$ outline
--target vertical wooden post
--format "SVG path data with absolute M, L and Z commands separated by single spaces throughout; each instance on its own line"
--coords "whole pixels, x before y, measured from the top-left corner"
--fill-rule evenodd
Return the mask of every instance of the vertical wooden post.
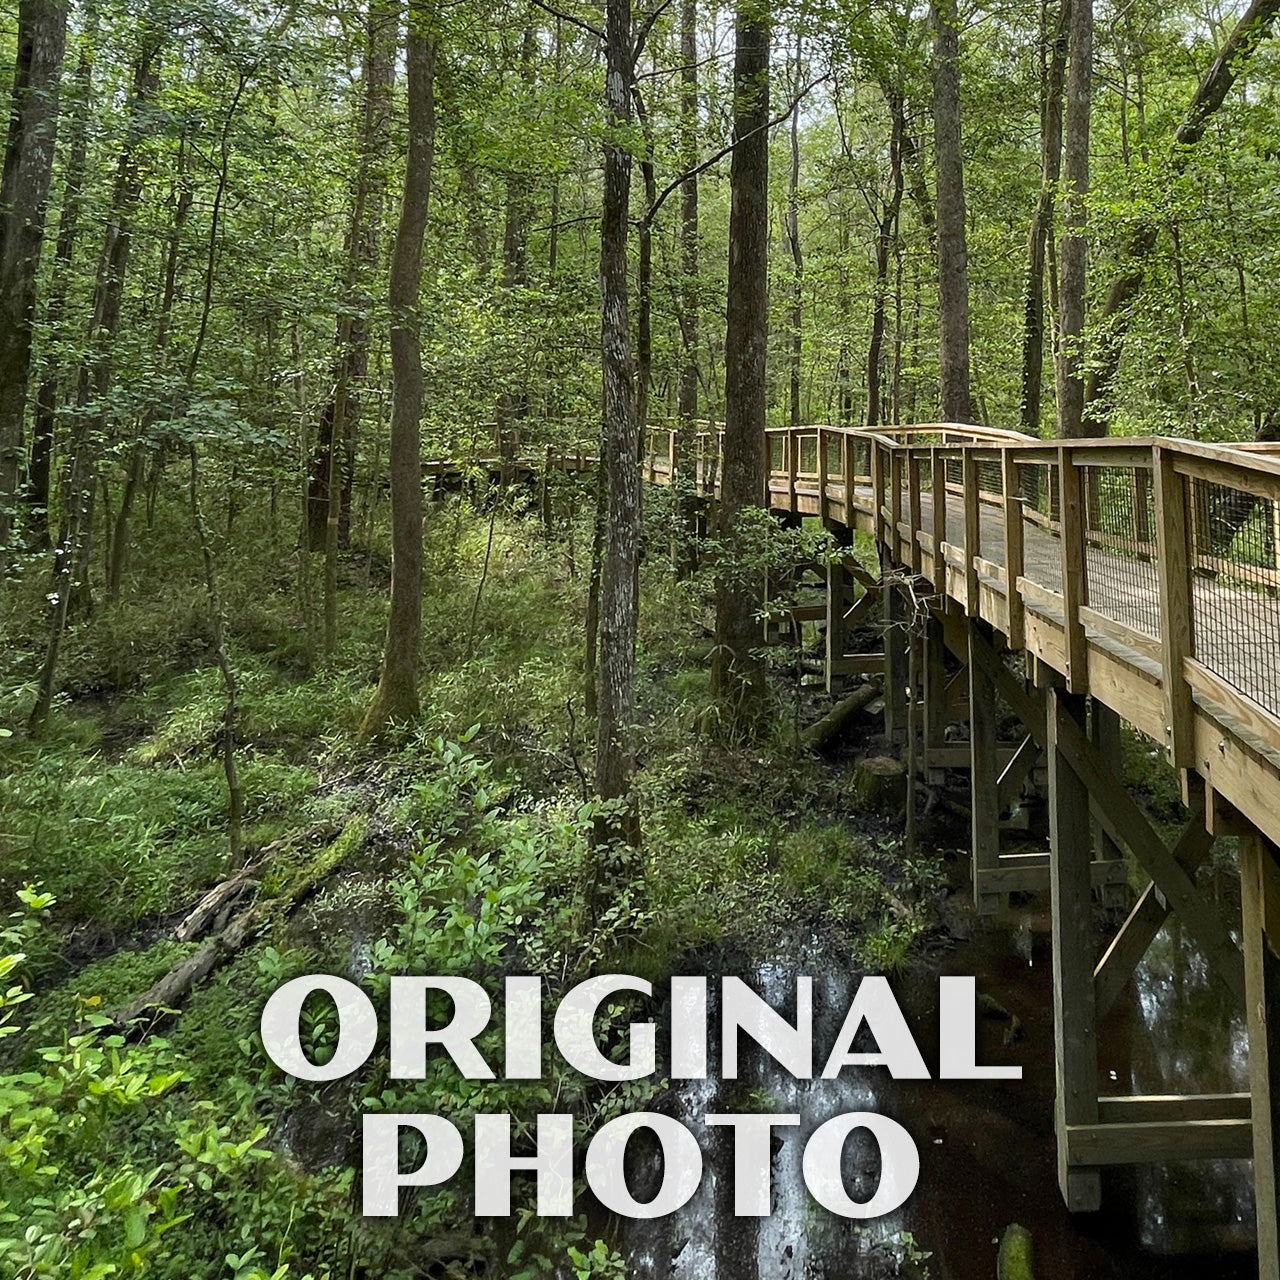
M 946 485 L 946 464 L 941 452 L 937 447 L 932 447 L 931 452 L 932 525 L 934 551 L 934 590 L 945 602 L 946 590 L 946 562 L 942 545 L 946 539 L 946 504 L 947 500 Z
M 905 692 L 908 681 L 907 660 L 907 621 L 905 603 L 901 591 L 893 582 L 892 567 L 883 548 L 881 570 L 885 627 L 885 663 L 884 678 L 885 728 L 887 737 L 894 742 L 902 742 L 906 729 Z
M 1055 1036 L 1055 1115 L 1059 1186 L 1070 1212 L 1095 1211 L 1101 1206 L 1101 1177 L 1098 1169 L 1069 1166 L 1066 1127 L 1098 1123 L 1096 1011 L 1093 974 L 1095 958 L 1091 879 L 1092 849 L 1088 792 L 1061 745 L 1059 725 L 1068 716 L 1085 730 L 1085 698 L 1050 687 L 1046 694 L 1051 852 L 1050 869 L 1053 952 L 1053 1005 Z
M 933 751 L 944 746 L 948 721 L 946 691 L 947 680 L 944 657 L 945 649 L 941 620 L 931 611 L 925 629 L 924 711 L 922 732 L 924 752 L 924 767 L 930 771 L 930 782 L 943 780 L 941 772 L 934 778 L 931 761 Z
M 888 543 L 895 564 L 903 563 L 900 551 L 902 512 L 903 463 L 904 454 L 902 449 L 895 446 L 890 450 L 890 525 Z
M 981 511 L 976 457 L 972 448 L 965 448 L 962 457 L 962 492 L 964 524 L 965 606 L 969 617 L 976 617 L 979 612 L 979 588 L 976 561 L 981 549 L 980 530 Z
M 1118 713 L 1095 697 L 1091 701 L 1090 734 L 1091 740 L 1117 781 L 1123 778 L 1121 719 Z M 1095 834 L 1095 849 L 1098 860 L 1114 861 L 1123 858 L 1123 851 L 1101 824 L 1097 822 Z M 1127 899 L 1127 887 L 1118 880 L 1106 883 L 1103 893 L 1103 900 L 1108 907 L 1124 907 Z
M 919 575 L 922 570 L 921 546 L 918 535 L 921 528 L 921 492 L 920 459 L 918 452 L 913 448 L 907 451 L 908 511 L 907 521 L 910 529 L 909 563 L 913 573 Z
M 1009 647 L 1017 652 L 1025 646 L 1025 609 L 1018 582 L 1024 571 L 1024 513 L 1021 492 L 1021 468 L 1014 459 L 1012 450 L 1006 448 L 1002 453 L 1002 487 L 1004 499 L 1004 543 Z
M 916 813 L 917 782 L 920 766 L 920 715 L 921 705 L 920 688 L 923 636 L 914 626 L 909 634 L 908 651 L 908 690 L 906 724 L 906 802 L 904 840 L 909 855 L 917 851 Z
M 825 529 L 828 523 L 827 466 L 826 439 L 824 429 L 820 426 L 817 430 L 817 461 L 818 483 L 818 498 L 819 516 Z
M 845 566 L 844 559 L 840 558 L 827 565 L 825 657 L 825 683 L 827 692 L 832 695 L 839 690 L 844 677 L 835 670 L 846 653 L 847 646 L 846 639 L 845 616 L 848 609 L 852 578 Z M 853 542 L 853 530 L 845 526 L 838 526 L 833 532 L 842 549 Z
M 873 439 L 870 443 L 870 461 L 873 498 L 873 529 L 876 542 L 882 545 L 886 540 L 883 533 L 886 480 L 883 452 L 879 443 Z
M 1254 1145 L 1254 1179 L 1260 1276 L 1265 1280 L 1280 1280 L 1280 1231 L 1277 1226 L 1278 1174 L 1280 1170 L 1280 867 L 1275 846 L 1255 830 L 1241 839 L 1242 924 L 1249 1038 L 1249 1059 Z
M 1067 688 L 1071 693 L 1082 694 L 1088 693 L 1087 642 L 1079 615 L 1079 607 L 1088 603 L 1086 573 L 1083 499 L 1081 469 L 1076 466 L 1071 449 L 1060 445 L 1058 452 L 1061 519 L 1060 528 L 1066 657 Z
M 1150 500 L 1152 488 L 1151 473 L 1141 466 L 1134 469 L 1132 494 L 1135 538 L 1138 543 L 1148 547 L 1152 541 L 1150 522 Z
M 996 698 L 994 684 L 976 659 L 975 649 L 984 640 L 976 618 L 968 622 L 968 670 L 969 692 L 972 868 L 975 907 L 981 916 L 999 912 L 1004 896 L 984 889 L 984 873 L 999 869 L 999 820 Z
M 798 510 L 797 487 L 798 455 L 798 439 L 794 430 L 789 430 L 785 438 L 785 463 L 787 476 L 788 508 L 794 515 Z
M 842 430 L 840 435 L 841 445 L 841 470 L 844 499 L 843 522 L 852 534 L 855 526 L 854 495 L 855 483 L 853 446 L 847 430 Z
M 1157 562 L 1161 623 L 1162 675 L 1166 753 L 1171 764 L 1179 770 L 1194 765 L 1194 726 L 1191 690 L 1184 676 L 1184 659 L 1193 653 L 1192 587 L 1188 535 L 1189 525 L 1187 505 L 1190 500 L 1190 486 L 1174 469 L 1174 455 L 1157 445 L 1154 450 L 1154 481 L 1157 546 Z

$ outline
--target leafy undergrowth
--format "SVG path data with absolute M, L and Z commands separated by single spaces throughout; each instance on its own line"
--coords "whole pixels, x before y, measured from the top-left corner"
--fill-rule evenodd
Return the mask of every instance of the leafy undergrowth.
M 239 751 L 246 795 L 246 846 L 264 899 L 315 883 L 290 914 L 282 912 L 170 1013 L 122 1035 L 107 1015 L 143 992 L 200 944 L 174 942 L 173 925 L 227 870 L 225 791 L 216 755 L 223 696 L 198 622 L 179 610 L 188 642 L 159 641 L 155 601 L 139 593 L 79 627 L 68 653 L 67 690 L 45 739 L 0 741 L 0 888 L 9 902 L 25 883 L 36 883 L 7 929 L 0 1073 L 0 1272 L 24 1277 L 227 1276 L 237 1280 L 438 1274 L 622 1274 L 626 1267 L 585 1218 L 542 1219 L 525 1210 L 480 1229 L 471 1212 L 469 1165 L 444 1189 L 422 1189 L 394 1221 L 362 1218 L 353 1192 L 360 1112 L 445 1110 L 466 1133 L 475 1111 L 511 1113 L 517 1142 L 529 1137 L 539 1111 L 574 1111 L 583 1131 L 662 1096 L 660 1078 L 604 1086 L 570 1070 L 548 1050 L 541 1080 L 467 1080 L 434 1057 L 422 1082 L 391 1081 L 383 1042 L 360 1073 L 327 1085 L 287 1078 L 266 1059 L 257 1034 L 263 1002 L 287 978 L 327 971 L 365 984 L 377 1004 L 391 975 L 466 975 L 499 996 L 505 973 L 543 974 L 545 1007 L 590 972 L 631 972 L 659 984 L 687 956 L 732 948 L 758 956 L 815 940 L 842 964 L 877 973 L 902 970 L 933 926 L 943 879 L 936 859 L 907 856 L 892 830 L 873 821 L 850 825 L 839 777 L 794 751 L 792 694 L 780 687 L 763 747 L 725 746 L 707 733 L 706 580 L 675 581 L 661 563 L 645 565 L 640 663 L 640 797 L 646 833 L 637 875 L 589 912 L 594 808 L 583 787 L 590 766 L 577 651 L 586 581 L 564 542 L 500 514 L 484 574 L 488 522 L 458 504 L 429 523 L 431 576 L 424 620 L 424 723 L 377 757 L 357 747 L 353 734 L 375 678 L 382 623 L 381 587 L 349 572 L 342 595 L 343 645 L 334 662 L 309 669 L 297 639 L 296 601 L 277 566 L 232 591 L 232 649 L 241 688 Z M 641 997 L 612 1000 L 599 1030 L 612 1055 L 627 1053 L 627 1024 L 655 1012 Z M 12 658 L 0 696 L 0 715 L 16 726 L 30 690 L 28 665 Z M 318 1062 L 334 1050 L 332 1007 L 306 1005 L 303 1029 Z M 476 1041 L 489 1062 L 503 1060 L 498 1022 Z M 125 643 L 132 618 L 152 650 Z

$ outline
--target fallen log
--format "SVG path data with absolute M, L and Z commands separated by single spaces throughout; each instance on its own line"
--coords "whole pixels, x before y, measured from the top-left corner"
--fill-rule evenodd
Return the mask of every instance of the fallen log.
M 361 846 L 368 829 L 368 818 L 362 815 L 350 820 L 337 838 L 307 866 L 301 869 L 278 896 L 252 905 L 237 915 L 217 934 L 167 972 L 145 992 L 108 1015 L 118 1028 L 127 1029 L 150 1010 L 159 1013 L 169 1011 L 217 967 L 235 954 L 265 926 L 286 917 L 324 880 Z
M 255 866 L 244 869 L 208 891 L 182 921 L 174 932 L 175 940 L 181 943 L 192 941 L 204 934 L 227 906 L 233 905 L 244 893 L 259 886 Z
M 825 745 L 841 733 L 856 714 L 865 709 L 881 695 L 881 688 L 874 682 L 868 682 L 830 709 L 825 715 L 802 731 L 800 738 L 800 745 L 809 750 L 815 750 Z

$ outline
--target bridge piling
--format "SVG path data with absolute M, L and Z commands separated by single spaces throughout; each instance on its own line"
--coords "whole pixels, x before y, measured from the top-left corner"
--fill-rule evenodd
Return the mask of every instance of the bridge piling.
M 968 629 L 969 723 L 972 863 L 975 907 L 979 915 L 996 914 L 1007 900 L 1007 895 L 987 891 L 984 886 L 985 873 L 998 871 L 1000 864 L 1000 812 L 998 791 L 999 767 L 997 756 L 997 718 L 995 686 L 987 669 L 979 659 L 978 646 L 986 642 L 977 620 L 969 620 Z
M 1280 1280 L 1280 1232 L 1277 1227 L 1277 1175 L 1280 1170 L 1280 1003 L 1280 866 L 1275 845 L 1254 828 L 1241 839 L 1242 917 L 1249 1038 L 1250 1080 L 1255 1193 L 1260 1277 L 1264 1280 Z
M 1053 1006 L 1055 1037 L 1055 1129 L 1057 1137 L 1059 1186 L 1069 1211 L 1096 1211 L 1101 1205 L 1100 1170 L 1073 1164 L 1069 1137 L 1072 1126 L 1097 1126 L 1099 1117 L 1097 1073 L 1098 1059 L 1093 969 L 1094 959 L 1089 794 L 1062 739 L 1063 722 L 1068 718 L 1084 731 L 1086 712 L 1084 696 L 1050 689 L 1047 708 L 1051 842 L 1050 876 L 1053 941 Z

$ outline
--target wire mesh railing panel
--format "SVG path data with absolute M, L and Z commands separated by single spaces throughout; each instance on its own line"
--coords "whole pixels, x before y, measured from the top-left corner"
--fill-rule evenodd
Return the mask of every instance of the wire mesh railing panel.
M 1040 587 L 1060 594 L 1062 590 L 1062 566 L 1058 519 L 1059 508 L 1059 472 L 1056 464 L 1029 463 L 1021 465 L 1020 494 L 1023 501 L 1023 576 Z
M 861 480 L 869 481 L 871 469 L 871 442 L 865 438 L 849 437 L 849 446 L 852 452 L 852 461 L 855 477 Z
M 964 548 L 965 532 L 963 482 L 963 460 L 960 455 L 944 457 L 943 466 L 947 504 L 945 527 L 947 543 L 959 548 Z
M 841 437 L 837 434 L 826 434 L 823 438 L 825 453 L 826 472 L 827 476 L 835 480 L 843 479 L 843 465 L 841 445 Z
M 1232 487 L 1191 479 L 1190 534 L 1193 575 L 1193 653 L 1209 669 L 1273 713 L 1280 713 L 1280 577 L 1277 564 L 1277 525 L 1280 515 L 1275 501 Z
M 1153 531 L 1155 527 L 1154 497 L 1149 471 L 1143 468 L 1096 466 L 1080 467 L 1084 506 L 1087 594 L 1090 607 L 1124 625 L 1159 640 L 1160 636 L 1159 580 Z
M 797 464 L 797 470 L 799 474 L 811 477 L 816 476 L 818 471 L 818 436 L 814 435 L 795 438 L 798 447 Z
M 769 467 L 772 472 L 784 472 L 786 468 L 786 451 L 789 443 L 786 436 L 772 435 L 768 437 L 769 445 Z

